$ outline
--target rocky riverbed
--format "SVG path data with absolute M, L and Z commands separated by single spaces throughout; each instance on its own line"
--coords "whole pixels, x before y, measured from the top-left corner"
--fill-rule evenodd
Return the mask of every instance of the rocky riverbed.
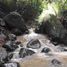
M 22 35 L 17 37 L 12 34 L 9 35 L 13 38 L 9 38 L 10 41 L 11 42 L 8 41 L 6 42 L 9 43 L 4 46 L 4 48 L 2 51 L 4 51 L 2 54 L 2 57 L 0 57 L 1 58 L 3 58 L 3 56 L 8 57 L 4 59 L 6 60 L 4 60 L 2 59 L 1 63 L 2 61 L 1 65 L 0 63 L 1 67 L 35 67 L 33 66 L 38 67 L 45 67 L 43 66 L 48 67 L 67 67 L 67 51 L 66 53 L 67 48 L 62 46 L 54 46 L 54 44 L 52 44 L 48 37 L 45 35 L 45 36 L 41 34 L 38 34 L 34 33 L 32 28 L 28 30 L 31 32 L 28 34 Z M 5 52 L 6 51 L 4 49 L 10 49 L 9 50 Z M 10 43 L 9 45 L 10 42 L 12 43 L 13 42 L 12 47 L 11 45 Z M 12 39 L 13 41 L 11 41 Z M 14 49 L 11 49 L 12 48 Z
M 6 5 L 0 2 L 0 67 L 67 67 L 67 24 L 67 20 L 63 18 L 61 22 L 61 17 L 59 20 L 56 16 L 52 15 L 51 14 L 51 18 L 46 21 L 44 21 L 45 19 L 45 17 L 42 23 L 40 24 L 42 25 L 38 25 L 37 21 L 34 21 L 33 17 L 34 19 L 36 12 L 36 10 L 33 15 L 32 9 L 30 12 L 29 10 L 33 8 L 30 6 L 31 7 L 27 6 L 25 7 L 15 6 L 17 7 L 16 9 L 14 8 L 13 10 L 8 8 Z M 13 7 L 12 5 L 11 9 Z M 65 11 L 66 12 L 67 14 L 67 11 Z

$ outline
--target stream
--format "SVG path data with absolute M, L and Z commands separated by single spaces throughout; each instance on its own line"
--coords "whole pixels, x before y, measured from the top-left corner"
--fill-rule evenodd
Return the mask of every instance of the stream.
M 67 52 L 63 50 L 66 49 L 67 49 L 66 47 L 58 46 L 54 46 L 54 43 L 53 45 L 47 36 L 42 34 L 38 34 L 33 31 L 35 29 L 32 28 L 30 29 L 29 30 L 29 34 L 27 34 L 20 36 L 17 37 L 17 41 L 21 41 L 22 45 L 20 45 L 24 47 L 23 48 L 31 50 L 35 52 L 33 55 L 30 55 L 23 58 L 19 58 L 19 54 L 18 54 L 21 48 L 19 45 L 19 48 L 14 51 L 14 54 L 12 60 L 11 58 L 11 62 L 18 62 L 20 65 L 20 67 L 35 67 L 33 66 L 38 67 L 67 67 Z M 41 46 L 38 48 L 30 48 L 26 46 L 28 45 L 30 41 L 34 40 L 32 41 L 37 40 L 39 40 Z M 43 48 L 45 48 L 47 49 L 44 49 L 44 53 L 43 51 Z M 38 47 L 37 45 L 36 47 Z M 14 65 L 13 67 L 15 67 Z

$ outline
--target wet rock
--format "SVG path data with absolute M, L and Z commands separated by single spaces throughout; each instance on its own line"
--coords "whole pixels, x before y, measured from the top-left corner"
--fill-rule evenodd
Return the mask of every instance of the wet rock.
M 14 41 L 7 41 L 3 47 L 7 49 L 6 50 L 10 52 L 13 51 L 18 48 L 18 44 L 17 46 Z
M 62 40 L 62 41 L 66 47 L 67 45 L 67 32 Z
M 37 39 L 32 39 L 32 40 L 28 42 L 27 47 L 30 48 L 35 49 L 39 49 L 41 46 L 41 44 L 39 40 Z
M 5 63 L 4 66 L 7 67 L 20 67 L 18 63 L 15 62 L 11 63 L 13 62 L 9 63 Z
M 16 35 L 13 34 L 9 34 L 8 36 L 8 40 L 13 41 L 15 41 L 17 39 Z
M 7 53 L 5 48 L 1 47 L 0 48 L 0 63 L 3 63 L 7 60 L 3 60 L 7 57 Z
M 23 47 L 22 43 L 19 41 L 18 40 L 15 44 L 19 46 Z
M 21 48 L 19 54 L 20 58 L 24 58 L 24 57 L 33 55 L 35 52 L 31 50 L 23 48 Z
M 61 62 L 56 59 L 53 59 L 51 62 L 53 65 L 57 67 L 61 65 Z
M 23 32 L 21 33 L 26 33 L 27 30 L 28 32 L 28 30 L 23 19 L 19 13 L 15 12 L 12 12 L 6 16 L 5 17 L 4 19 L 8 28 L 8 29 L 12 30 L 13 29 L 17 29 L 21 31 Z M 16 31 L 11 33 L 16 33 L 14 32 L 18 33 L 20 32 Z
M 67 49 L 64 49 L 64 51 L 67 51 Z
M 41 52 L 44 53 L 49 53 L 51 51 L 50 48 L 46 47 L 44 47 Z

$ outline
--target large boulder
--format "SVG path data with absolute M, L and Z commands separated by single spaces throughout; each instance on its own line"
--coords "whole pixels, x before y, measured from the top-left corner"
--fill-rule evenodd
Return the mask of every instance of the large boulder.
M 20 14 L 16 12 L 12 12 L 11 13 L 4 17 L 4 20 L 5 20 L 6 24 L 7 25 L 8 29 L 13 30 L 13 29 L 17 29 L 23 32 L 22 33 L 25 33 L 26 31 L 28 31 L 24 21 Z M 12 33 L 15 33 L 15 34 L 19 32 L 17 31 L 14 32 L 14 31 Z M 17 32 L 15 33 L 15 32 Z
M 58 17 L 56 17 L 52 15 L 51 14 L 51 18 L 48 20 L 44 22 L 43 20 L 43 22 L 40 26 L 38 30 L 35 32 L 37 32 L 41 33 L 46 34 L 51 37 L 54 41 L 56 41 L 60 43 L 62 42 L 64 37 L 65 37 L 66 33 L 66 29 L 64 28 L 62 24 L 57 18 Z

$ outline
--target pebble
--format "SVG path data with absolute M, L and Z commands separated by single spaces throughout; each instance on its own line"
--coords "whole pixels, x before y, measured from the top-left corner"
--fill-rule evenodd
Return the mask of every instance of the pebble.
M 51 62 L 53 66 L 54 64 L 55 67 L 59 67 L 61 64 L 61 62 L 59 60 L 55 59 L 54 58 Z

